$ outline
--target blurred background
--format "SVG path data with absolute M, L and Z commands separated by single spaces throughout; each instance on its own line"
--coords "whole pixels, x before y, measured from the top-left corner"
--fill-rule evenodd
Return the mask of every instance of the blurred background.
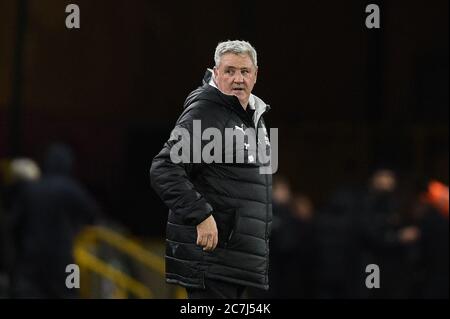
M 255 1 L 233 1 L 224 2 L 110 1 L 0 0 L 0 297 L 184 298 L 183 291 L 163 283 L 164 234 L 167 210 L 150 187 L 149 170 L 153 157 L 160 151 L 180 113 L 185 96 L 200 84 L 206 68 L 213 66 L 213 53 L 218 42 L 230 39 L 246 39 L 258 52 L 259 78 L 253 92 L 273 107 L 265 118 L 267 125 L 279 129 L 279 169 L 274 178 L 274 226 L 271 245 L 270 291 L 249 291 L 249 298 L 448 298 L 448 182 L 449 142 L 448 131 L 449 91 L 448 1 L 312 1 L 294 5 L 281 2 L 266 4 Z M 81 289 L 66 289 L 65 265 L 75 262 L 80 266 Z M 370 2 L 380 5 L 381 29 L 367 29 L 365 8 Z M 381 274 L 381 289 L 368 289 L 365 284 L 367 264 L 378 264 Z M 80 29 L 67 29 L 65 7 L 72 2 L 80 6 Z M 41 275 L 52 267 L 56 270 L 51 278 Z

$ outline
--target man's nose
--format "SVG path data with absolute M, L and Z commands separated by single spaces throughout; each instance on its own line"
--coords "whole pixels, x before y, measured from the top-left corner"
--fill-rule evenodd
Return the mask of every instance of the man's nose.
M 237 72 L 235 73 L 234 82 L 238 83 L 242 83 L 244 79 L 244 78 L 241 72 Z

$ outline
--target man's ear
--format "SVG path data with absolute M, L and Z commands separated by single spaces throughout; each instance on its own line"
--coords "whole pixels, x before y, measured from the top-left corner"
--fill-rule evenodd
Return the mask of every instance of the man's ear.
M 213 67 L 214 77 L 217 78 L 218 74 L 218 70 L 216 66 Z
M 255 74 L 255 83 L 256 83 L 258 71 L 258 67 L 256 67 Z

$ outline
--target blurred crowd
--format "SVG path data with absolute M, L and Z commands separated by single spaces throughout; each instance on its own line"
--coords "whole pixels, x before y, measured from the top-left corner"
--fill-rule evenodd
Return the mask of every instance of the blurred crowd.
M 449 242 L 449 193 L 448 186 L 437 180 L 428 180 L 412 183 L 405 189 L 394 170 L 383 168 L 373 172 L 366 184 L 359 187 L 338 187 L 321 206 L 315 205 L 307 193 L 294 191 L 288 179 L 280 175 L 274 176 L 273 191 L 273 217 L 270 250 L 269 291 L 249 290 L 249 298 L 294 298 L 318 299 L 352 298 L 448 298 Z M 1 181 L 0 196 L 0 297 L 25 298 L 77 298 L 76 291 L 65 286 L 66 266 L 73 263 L 73 240 L 82 227 L 97 222 L 101 213 L 97 202 L 73 176 L 74 156 L 70 148 L 62 143 L 49 146 L 41 165 L 27 157 L 0 162 Z M 372 264 L 379 266 L 380 287 L 371 289 L 366 286 L 366 267 Z
M 449 276 L 449 225 L 448 221 L 449 203 L 449 190 L 447 185 L 435 180 L 424 180 L 411 184 L 405 190 L 400 189 L 398 178 L 393 170 L 383 168 L 375 171 L 365 187 L 342 187 L 334 191 L 324 206 L 318 209 L 307 195 L 293 192 L 287 179 L 281 176 L 275 176 L 273 187 L 273 220 L 269 277 L 272 286 L 268 292 L 251 291 L 250 296 L 264 298 L 317 298 L 321 299 L 338 298 L 448 298 Z M 372 264 L 378 265 L 380 288 L 367 288 L 366 279 L 370 272 L 366 272 L 366 267 Z

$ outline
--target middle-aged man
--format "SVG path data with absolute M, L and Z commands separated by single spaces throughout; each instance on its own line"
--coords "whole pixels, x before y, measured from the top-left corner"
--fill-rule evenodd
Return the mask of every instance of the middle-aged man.
M 215 68 L 206 72 L 202 86 L 190 93 L 184 104 L 184 109 L 170 137 L 159 154 L 154 158 L 150 172 L 152 186 L 170 210 L 166 230 L 166 282 L 185 286 L 189 298 L 244 298 L 246 287 L 250 286 L 267 290 L 269 286 L 268 279 L 269 240 L 272 217 L 271 170 L 266 169 L 272 165 L 262 155 L 270 151 L 270 144 L 262 115 L 269 110 L 269 106 L 251 93 L 256 82 L 258 69 L 256 51 L 247 41 L 226 41 L 218 44 L 214 54 Z M 181 161 L 178 156 L 180 137 L 189 150 Z M 228 139 L 231 130 L 233 135 Z

